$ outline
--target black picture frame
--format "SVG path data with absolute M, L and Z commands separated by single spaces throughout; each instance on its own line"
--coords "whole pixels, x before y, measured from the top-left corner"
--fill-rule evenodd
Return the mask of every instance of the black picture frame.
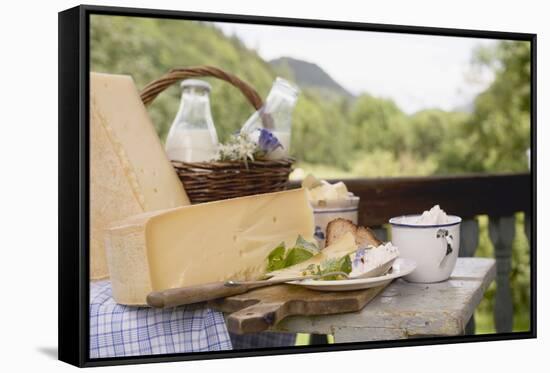
M 536 126 L 536 44 L 537 34 L 381 24 L 220 14 L 164 10 L 82 5 L 60 12 L 58 20 L 59 30 L 59 103 L 59 248 L 59 329 L 58 333 L 59 349 L 59 360 L 81 367 L 129 364 L 270 355 L 409 346 L 536 338 L 537 323 L 536 310 L 537 297 L 536 288 L 537 247 L 536 232 L 536 179 L 537 175 Z M 88 355 L 89 347 L 89 226 L 89 152 L 89 18 L 94 14 L 226 22 L 370 31 L 397 33 L 501 39 L 528 41 L 531 45 L 531 147 L 532 151 L 531 176 L 531 210 L 532 214 L 531 237 L 531 331 L 525 332 L 401 340 L 290 347 L 254 350 L 139 356 L 127 358 L 112 358 L 90 359 Z

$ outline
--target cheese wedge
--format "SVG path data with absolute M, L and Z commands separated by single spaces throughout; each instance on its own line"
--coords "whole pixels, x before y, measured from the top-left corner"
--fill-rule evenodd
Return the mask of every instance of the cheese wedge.
M 90 259 L 90 279 L 99 279 L 109 277 L 104 244 L 104 230 L 112 223 L 143 212 L 176 207 L 190 204 L 185 191 L 166 155 L 131 77 L 127 76 L 91 73 L 90 78 Z
M 116 224 L 107 232 L 107 252 L 114 299 L 118 303 L 132 305 L 144 305 L 149 292 L 179 287 L 183 287 L 231 279 L 250 280 L 260 278 L 266 271 L 268 254 L 279 244 L 284 241 L 287 246 L 293 245 L 299 235 L 313 242 L 314 225 L 313 214 L 304 189 L 297 189 L 288 191 L 264 194 L 213 202 L 142 214 Z

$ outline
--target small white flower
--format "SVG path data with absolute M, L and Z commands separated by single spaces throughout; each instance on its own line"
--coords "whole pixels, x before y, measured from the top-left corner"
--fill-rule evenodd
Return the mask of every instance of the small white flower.
M 254 160 L 254 154 L 257 150 L 257 144 L 250 139 L 248 135 L 244 133 L 240 133 L 240 134 L 232 136 L 229 141 L 225 144 L 220 144 L 218 147 L 218 156 L 217 160 L 241 161 Z

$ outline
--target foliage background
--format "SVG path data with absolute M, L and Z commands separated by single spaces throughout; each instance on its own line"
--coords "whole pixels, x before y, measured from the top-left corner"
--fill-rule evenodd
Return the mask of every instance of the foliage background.
M 390 99 L 376 97 L 366 92 L 356 97 L 304 86 L 293 116 L 292 155 L 297 158 L 299 167 L 320 177 L 327 178 L 401 176 L 421 176 L 481 172 L 528 172 L 526 153 L 530 143 L 530 50 L 527 42 L 500 41 L 495 48 L 479 48 L 472 55 L 471 70 L 489 69 L 494 72 L 495 80 L 485 91 L 478 95 L 469 111 L 445 111 L 435 108 L 407 115 Z M 235 74 L 254 86 L 262 97 L 266 96 L 276 75 L 295 81 L 300 79 L 285 64 L 274 66 L 265 61 L 253 50 L 248 49 L 237 37 L 227 37 L 211 23 L 95 15 L 91 19 L 91 71 L 132 75 L 139 88 L 176 66 L 213 65 Z M 514 330 L 529 330 L 530 252 L 523 230 L 523 213 L 517 215 L 511 279 L 514 302 Z M 225 141 L 228 135 L 235 132 L 253 112 L 252 108 L 235 88 L 216 80 L 208 79 L 212 86 L 212 112 L 220 140 Z M 179 90 L 175 85 L 159 96 L 148 110 L 163 142 L 179 105 Z M 476 312 L 478 333 L 495 332 L 492 317 L 495 290 L 493 284 Z M 487 231 L 487 217 L 480 215 L 480 244 L 476 255 L 493 257 L 494 253 Z

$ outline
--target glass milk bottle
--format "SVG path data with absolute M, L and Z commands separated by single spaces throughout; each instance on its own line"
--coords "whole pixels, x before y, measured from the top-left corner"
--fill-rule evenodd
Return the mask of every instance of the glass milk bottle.
M 179 110 L 171 127 L 166 140 L 165 149 L 169 159 L 172 160 L 186 162 L 198 162 L 209 161 L 215 158 L 217 152 L 218 140 L 211 113 L 209 95 L 211 88 L 207 82 L 194 79 L 188 79 L 181 82 L 182 94 Z
M 299 92 L 299 89 L 286 80 L 279 77 L 277 77 L 266 99 L 264 106 L 251 116 L 247 122 L 243 125 L 241 131 L 247 133 L 255 140 L 259 134 L 258 129 L 265 128 L 274 134 L 282 145 L 282 152 L 275 153 L 275 158 L 282 158 L 289 155 L 291 135 L 292 117 L 292 113 L 296 104 Z

